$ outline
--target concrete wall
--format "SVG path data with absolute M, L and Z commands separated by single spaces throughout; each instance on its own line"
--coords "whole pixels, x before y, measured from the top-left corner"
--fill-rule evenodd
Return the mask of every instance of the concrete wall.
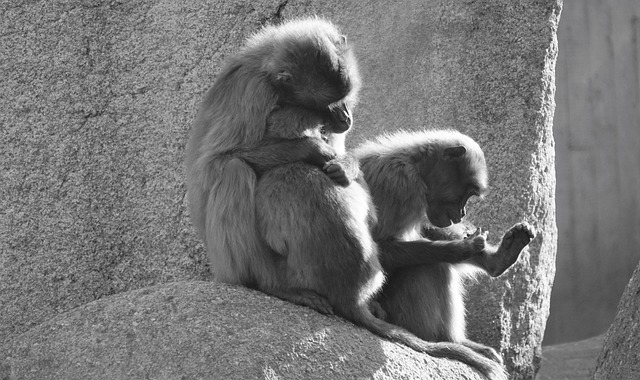
M 557 271 L 551 299 L 551 310 L 545 336 L 545 344 L 583 339 L 604 332 L 612 322 L 619 299 L 640 257 L 640 22 L 640 2 L 633 0 L 617 0 L 611 1 L 586 0 L 582 1 L 565 1 L 558 34 L 559 50 L 554 135 L 556 142 L 558 237 Z

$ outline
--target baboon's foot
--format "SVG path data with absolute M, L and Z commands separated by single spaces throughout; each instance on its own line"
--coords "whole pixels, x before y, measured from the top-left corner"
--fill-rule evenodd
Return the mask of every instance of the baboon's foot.
M 487 272 L 493 277 L 498 277 L 516 262 L 522 250 L 535 236 L 535 230 L 528 223 L 524 222 L 515 225 L 508 231 L 504 235 L 500 245 L 495 253 L 486 255 L 485 260 Z
M 286 301 L 311 308 L 323 314 L 333 314 L 333 310 L 327 299 L 314 291 L 306 289 L 291 289 L 287 290 L 270 291 L 271 294 Z
M 375 317 L 379 319 L 386 320 L 387 316 L 386 312 L 382 307 L 379 302 L 375 301 L 371 301 L 369 305 L 369 308 L 371 312 Z
M 503 365 L 503 361 L 501 356 L 491 347 L 469 340 L 464 340 L 461 344 L 471 349 L 479 354 L 484 356 L 496 362 L 501 365 Z

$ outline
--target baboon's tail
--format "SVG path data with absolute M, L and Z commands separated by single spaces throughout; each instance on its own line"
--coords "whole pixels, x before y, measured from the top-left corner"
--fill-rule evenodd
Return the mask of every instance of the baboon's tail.
M 375 317 L 366 306 L 359 306 L 353 313 L 351 320 L 380 336 L 395 342 L 401 343 L 417 351 L 422 352 L 434 357 L 448 358 L 462 362 L 474 368 L 490 380 L 507 380 L 508 377 L 502 365 L 489 359 L 462 345 L 450 342 L 430 342 L 423 340 L 406 330 L 398 326 L 386 322 Z

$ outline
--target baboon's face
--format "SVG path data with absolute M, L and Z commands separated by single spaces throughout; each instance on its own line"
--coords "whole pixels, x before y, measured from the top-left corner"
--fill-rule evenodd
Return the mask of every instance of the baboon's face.
M 455 147 L 456 151 L 447 155 L 446 153 L 434 165 L 424 179 L 428 189 L 427 200 L 427 215 L 430 222 L 437 227 L 446 227 L 452 224 L 460 223 L 466 214 L 466 206 L 469 199 L 474 196 L 482 196 L 486 190 L 486 166 L 483 155 L 479 156 L 477 152 L 468 152 L 464 147 Z
M 271 80 L 282 105 L 289 104 L 310 109 L 323 115 L 327 132 L 336 133 L 342 133 L 350 128 L 353 120 L 352 111 L 359 85 L 359 79 L 354 57 L 345 40 L 339 36 L 324 35 L 313 38 L 301 38 L 284 45 L 277 57 L 275 65 L 272 67 Z
M 449 226 L 453 223 L 460 223 L 466 214 L 466 203 L 471 196 L 476 194 L 469 190 L 462 187 L 455 190 L 432 194 L 428 197 L 428 201 L 427 215 L 430 222 L 437 227 L 445 227 Z
M 325 131 L 333 133 L 342 133 L 347 131 L 352 126 L 353 120 L 352 113 L 350 107 L 344 102 L 338 102 L 330 105 L 326 120 L 325 121 Z

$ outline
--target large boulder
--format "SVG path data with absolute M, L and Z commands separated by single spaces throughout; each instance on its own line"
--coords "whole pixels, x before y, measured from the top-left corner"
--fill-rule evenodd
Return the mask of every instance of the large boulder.
M 307 14 L 324 15 L 341 26 L 356 49 L 365 83 L 350 146 L 384 131 L 399 128 L 454 127 L 476 138 L 486 151 L 493 191 L 484 201 L 471 204 L 471 221 L 490 231 L 495 240 L 514 223 L 526 219 L 540 232 L 515 268 L 498 280 L 481 279 L 470 292 L 469 327 L 472 337 L 502 351 L 514 379 L 532 378 L 539 360 L 539 349 L 548 310 L 555 252 L 554 161 L 551 127 L 553 112 L 553 84 L 559 0 L 544 0 L 522 3 L 505 0 L 468 2 L 404 0 L 399 2 L 367 1 L 189 1 L 37 1 L 0 4 L 0 44 L 3 90 L 0 94 L 0 162 L 3 168 L 0 183 L 0 344 L 11 341 L 10 352 L 46 336 L 46 330 L 77 314 L 58 315 L 78 306 L 88 322 L 120 298 L 104 298 L 100 310 L 85 304 L 107 296 L 162 283 L 209 278 L 204 251 L 188 220 L 185 195 L 183 160 L 187 133 L 205 91 L 212 83 L 223 60 L 264 23 Z M 19 360 L 47 365 L 62 347 L 46 339 Z M 263 328 L 286 330 L 297 328 L 288 318 Z M 72 339 L 64 340 L 67 352 L 82 352 Z M 261 308 L 254 308 L 252 322 L 268 317 Z M 154 347 L 130 346 L 149 354 L 153 363 Z M 136 364 L 116 361 L 103 365 L 124 366 Z M 266 340 L 284 335 L 267 332 Z M 388 359 L 383 355 L 369 358 L 382 362 Z M 251 300 L 241 291 L 238 298 Z
M 0 367 L 0 379 L 42 380 L 49 379 L 230 379 L 346 379 L 361 378 L 394 379 L 413 378 L 482 380 L 481 376 L 460 363 L 419 354 L 403 346 L 384 341 L 337 317 L 327 317 L 306 308 L 290 304 L 254 291 L 200 281 L 165 284 L 103 298 L 57 316 L 13 339 L 6 347 Z
M 607 332 L 603 348 L 598 358 L 594 376 L 595 380 L 622 379 L 640 379 L 640 263 L 636 268 L 623 294 L 618 307 L 616 316 L 613 323 Z

